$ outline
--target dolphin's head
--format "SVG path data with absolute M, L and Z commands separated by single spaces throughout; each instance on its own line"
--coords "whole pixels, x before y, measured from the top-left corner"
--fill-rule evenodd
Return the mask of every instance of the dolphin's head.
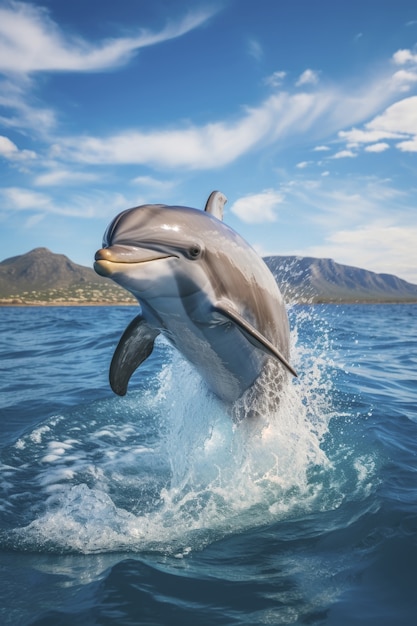
M 94 268 L 98 274 L 112 279 L 139 297 L 148 292 L 162 291 L 166 296 L 174 289 L 182 288 L 191 289 L 192 276 L 196 273 L 198 263 L 204 257 L 205 247 L 201 234 L 205 231 L 201 220 L 214 220 L 202 211 L 185 207 L 168 207 L 164 205 L 143 205 L 122 212 L 111 222 L 104 234 L 103 247 L 96 252 Z M 184 279 L 179 286 L 178 280 L 181 275 Z M 171 280 L 174 272 L 177 280 Z

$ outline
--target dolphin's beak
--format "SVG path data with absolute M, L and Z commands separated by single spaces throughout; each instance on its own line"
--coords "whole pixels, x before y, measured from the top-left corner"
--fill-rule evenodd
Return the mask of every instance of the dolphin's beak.
M 173 255 L 150 249 L 124 245 L 115 245 L 108 248 L 102 248 L 96 252 L 95 257 L 94 269 L 99 275 L 107 277 L 118 271 L 122 271 L 129 265 L 138 264 L 166 258 Z
M 112 273 L 112 266 L 113 264 L 109 261 L 103 259 L 99 259 L 94 262 L 94 266 L 93 266 L 96 273 L 100 275 L 105 277 L 109 277 Z M 97 253 L 95 258 L 97 259 Z

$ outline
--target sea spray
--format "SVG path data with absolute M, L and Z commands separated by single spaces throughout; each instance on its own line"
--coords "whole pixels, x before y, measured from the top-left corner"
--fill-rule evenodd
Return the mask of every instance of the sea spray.
M 233 420 L 224 405 L 212 395 L 190 365 L 164 342 L 159 349 L 160 368 L 151 378 L 141 380 L 139 389 L 125 397 L 99 401 L 50 419 L 17 441 L 13 450 L 15 474 L 11 471 L 12 490 L 21 503 L 29 492 L 27 512 L 18 527 L 7 532 L 6 544 L 17 549 L 64 552 L 154 551 L 171 554 L 197 549 L 216 539 L 257 526 L 291 518 L 295 515 L 334 506 L 323 495 L 324 491 L 337 493 L 339 483 L 322 443 L 332 416 L 330 361 L 326 357 L 327 334 L 305 309 L 292 310 L 293 360 L 300 373 L 299 380 L 274 381 L 266 378 L 258 383 L 264 385 L 265 409 L 256 417 Z M 298 331 L 304 324 L 315 325 L 316 341 L 307 348 L 298 343 Z M 19 471 L 26 472 L 28 484 L 19 494 Z M 271 409 L 270 396 L 279 392 L 279 404 Z

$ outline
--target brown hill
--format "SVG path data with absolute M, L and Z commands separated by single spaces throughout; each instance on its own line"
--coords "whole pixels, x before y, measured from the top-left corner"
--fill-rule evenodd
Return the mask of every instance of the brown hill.
M 19 293 L 23 291 L 42 290 L 50 288 L 59 288 L 90 283 L 100 284 L 101 281 L 94 270 L 74 263 L 64 255 L 53 253 L 46 248 L 37 248 L 28 253 L 7 259 L 0 263 L 0 295 L 4 296 Z
M 264 259 L 275 277 L 287 301 L 296 300 L 306 300 L 312 302 L 417 302 L 417 286 L 390 274 L 380 274 L 356 267 L 340 264 L 330 259 L 324 259 L 309 257 L 283 256 L 271 256 Z
M 132 303 L 136 302 L 130 294 L 108 279 L 98 276 L 93 269 L 76 264 L 64 255 L 53 253 L 46 248 L 36 248 L 28 253 L 7 259 L 0 263 L 0 298 L 3 304 L 14 303 L 18 304 L 53 303 L 62 303 L 66 302 L 77 303 Z
M 37 248 L 28 253 L 7 259 L 0 263 L 0 304 L 24 304 L 49 303 L 98 304 L 111 303 L 129 304 L 137 302 L 127 291 L 117 286 L 113 281 L 98 276 L 93 269 L 76 264 L 63 254 L 55 254 L 45 248 Z M 273 256 L 264 258 L 281 288 L 287 302 L 417 302 L 417 286 L 407 282 L 393 275 L 379 274 L 355 267 L 339 264 L 329 259 L 320 259 L 309 257 L 283 256 Z

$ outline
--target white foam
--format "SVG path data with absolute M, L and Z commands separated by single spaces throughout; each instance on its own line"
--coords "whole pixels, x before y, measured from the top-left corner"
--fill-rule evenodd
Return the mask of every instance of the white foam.
M 312 468 L 331 471 L 331 464 L 320 446 L 332 413 L 329 401 L 330 377 L 325 374 L 327 364 L 324 356 L 315 357 L 313 347 L 309 351 L 297 345 L 297 331 L 293 335 L 293 363 L 300 373 L 300 379 L 276 389 L 280 396 L 279 408 L 255 418 L 234 422 L 221 403 L 209 393 L 195 371 L 175 351 L 160 372 L 156 386 L 140 394 L 131 393 L 126 398 L 102 401 L 66 416 L 59 416 L 19 441 L 18 451 L 32 446 L 32 455 L 40 461 L 35 478 L 40 490 L 39 498 L 46 498 L 44 510 L 28 525 L 14 533 L 14 539 L 20 547 L 41 546 L 48 549 L 88 553 L 124 550 L 157 550 L 179 555 L 224 535 L 288 517 L 316 506 L 323 494 L 323 483 L 309 480 Z M 265 378 L 265 391 L 271 392 L 271 381 Z

